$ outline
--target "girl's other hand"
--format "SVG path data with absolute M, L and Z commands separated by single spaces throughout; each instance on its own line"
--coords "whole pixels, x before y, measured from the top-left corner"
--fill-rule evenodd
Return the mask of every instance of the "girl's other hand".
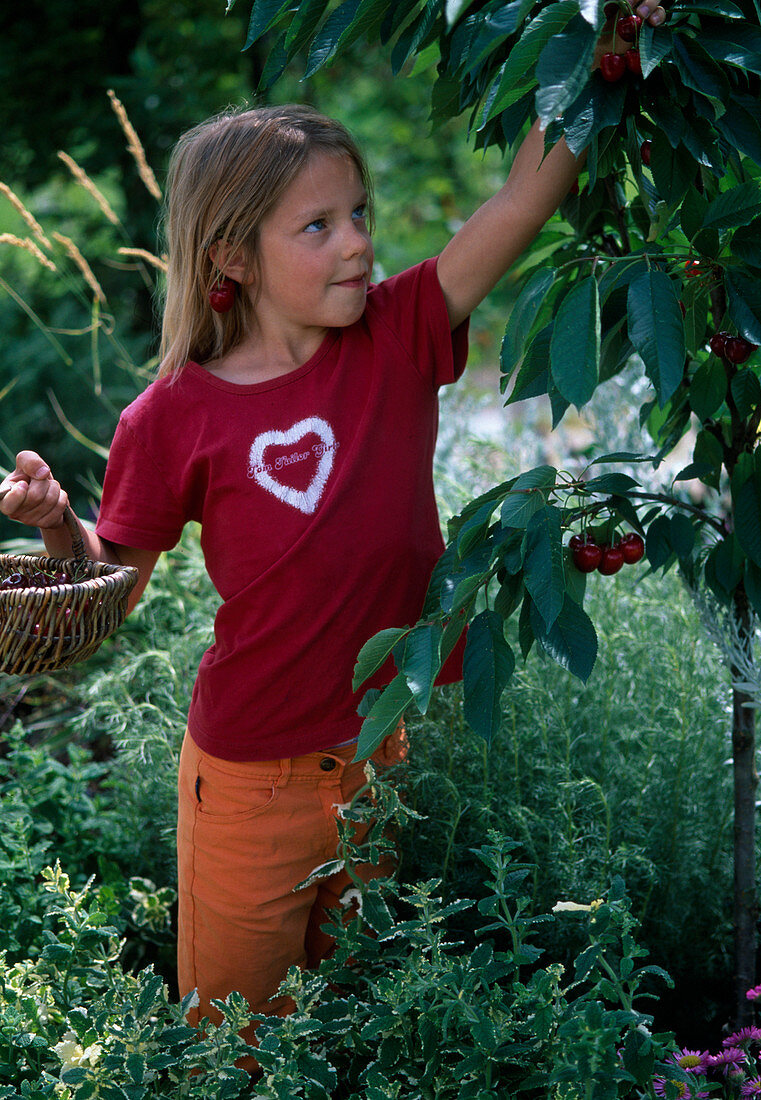
M 43 529 L 60 527 L 63 522 L 63 514 L 68 502 L 67 495 L 53 476 L 50 468 L 35 451 L 22 451 L 16 456 L 16 469 L 0 483 L 0 512 L 19 522 Z

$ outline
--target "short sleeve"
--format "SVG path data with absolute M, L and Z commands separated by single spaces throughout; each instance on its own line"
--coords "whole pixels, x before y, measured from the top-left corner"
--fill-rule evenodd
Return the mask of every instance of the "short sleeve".
M 467 360 L 469 323 L 467 319 L 455 330 L 451 331 L 446 304 L 437 273 L 438 257 L 433 257 L 373 287 L 368 299 L 368 307 L 408 352 L 419 372 L 430 379 L 435 387 L 453 383 L 463 374 Z
M 139 549 L 163 551 L 173 548 L 179 540 L 186 519 L 179 501 L 166 483 L 156 463 L 151 457 L 123 415 L 119 422 L 111 447 L 107 464 L 96 533 L 111 542 Z

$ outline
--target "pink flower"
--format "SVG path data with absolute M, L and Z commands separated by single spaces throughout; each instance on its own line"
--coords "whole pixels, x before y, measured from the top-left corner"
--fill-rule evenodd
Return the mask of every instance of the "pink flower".
M 753 987 L 746 992 L 746 999 L 754 1001 L 761 999 L 761 984 Z
M 761 1096 L 761 1077 L 757 1077 L 752 1080 L 748 1080 L 742 1085 L 740 1093 L 740 1098 L 749 1098 Z
M 708 1093 L 703 1091 L 693 1092 L 686 1082 L 671 1080 L 669 1084 L 676 1087 L 678 1100 L 702 1100 L 709 1097 Z M 663 1078 L 654 1078 L 653 1083 L 654 1092 L 657 1096 L 666 1097 L 666 1080 Z
M 709 1055 L 707 1061 L 707 1067 L 723 1070 L 725 1074 L 736 1072 L 746 1063 L 746 1055 L 744 1051 L 738 1047 L 734 1046 L 728 1046 L 716 1055 Z
M 709 1063 L 711 1056 L 708 1051 L 694 1051 L 683 1049 L 670 1056 L 669 1061 L 686 1071 L 698 1075 L 704 1073 Z
M 723 1040 L 722 1047 L 738 1047 L 746 1043 L 756 1042 L 761 1044 L 761 1028 L 754 1025 L 750 1025 L 734 1033 Z

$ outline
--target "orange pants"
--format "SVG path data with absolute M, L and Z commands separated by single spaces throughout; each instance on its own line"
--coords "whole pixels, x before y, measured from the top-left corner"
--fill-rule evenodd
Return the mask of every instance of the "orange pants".
M 348 803 L 366 781 L 363 762 L 350 763 L 357 749 L 354 744 L 289 759 L 253 762 L 228 762 L 201 751 L 186 732 L 179 768 L 178 869 L 179 910 L 178 973 L 180 996 L 197 988 L 200 1004 L 188 1016 L 194 1025 L 204 1016 L 218 1022 L 221 1014 L 208 1003 L 213 998 L 223 999 L 235 989 L 244 995 L 256 1013 L 286 1015 L 292 1006 L 285 997 L 273 998 L 290 965 L 312 968 L 328 953 L 333 941 L 321 928 L 351 882 L 345 870 L 295 892 L 294 887 L 320 865 L 337 857 L 337 805 Z M 381 745 L 372 758 L 379 770 L 401 761 L 406 754 L 406 738 L 402 726 Z M 389 866 L 358 868 L 365 879 L 389 872 Z M 245 1040 L 254 1042 L 254 1024 L 242 1033 Z

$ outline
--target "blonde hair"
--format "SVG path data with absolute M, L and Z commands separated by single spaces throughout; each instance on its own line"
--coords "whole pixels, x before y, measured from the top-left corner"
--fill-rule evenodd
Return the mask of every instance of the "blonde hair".
M 245 294 L 237 293 L 231 312 L 221 315 L 211 310 L 207 295 L 221 273 L 208 252 L 216 242 L 229 246 L 229 251 L 242 250 L 256 277 L 258 258 L 257 249 L 260 224 L 314 152 L 328 152 L 351 158 L 370 197 L 371 183 L 366 162 L 353 138 L 341 124 L 299 104 L 225 112 L 197 126 L 181 136 L 170 158 L 164 226 L 164 240 L 168 258 L 161 341 L 159 377 L 179 372 L 189 359 L 202 363 L 225 355 L 242 341 L 253 321 L 254 305 Z

